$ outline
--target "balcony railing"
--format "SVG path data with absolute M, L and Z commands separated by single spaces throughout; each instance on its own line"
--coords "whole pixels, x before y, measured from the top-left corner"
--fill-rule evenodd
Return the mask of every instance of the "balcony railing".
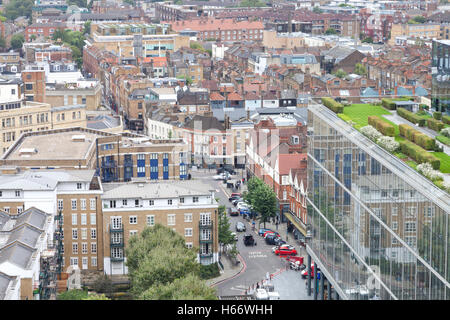
M 205 223 L 199 222 L 199 228 L 202 229 L 212 229 L 213 227 L 213 222 L 211 221 L 212 222 Z
M 113 228 L 110 224 L 110 231 L 111 233 L 116 232 L 122 232 L 124 231 L 123 226 L 123 224 L 120 224 L 120 226 L 116 228 Z

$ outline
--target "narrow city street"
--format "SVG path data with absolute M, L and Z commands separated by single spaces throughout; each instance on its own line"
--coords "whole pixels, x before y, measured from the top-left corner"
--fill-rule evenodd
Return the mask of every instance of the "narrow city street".
M 272 251 L 273 245 L 269 245 L 265 243 L 264 238 L 258 235 L 258 222 L 256 222 L 256 230 L 252 231 L 251 223 L 239 216 L 232 217 L 228 215 L 230 219 L 230 229 L 238 235 L 237 248 L 243 260 L 244 266 L 243 270 L 240 274 L 222 282 L 217 285 L 217 294 L 221 296 L 238 295 L 245 294 L 246 290 L 257 284 L 262 282 L 268 276 L 273 275 L 272 283 L 275 289 L 280 295 L 280 299 L 287 300 L 301 300 L 312 299 L 307 296 L 306 287 L 306 280 L 302 279 L 299 271 L 290 270 L 285 259 L 275 255 Z M 219 200 L 219 205 L 224 205 L 228 208 L 233 207 L 228 199 L 231 192 L 222 181 L 217 181 L 212 178 L 216 173 L 216 170 L 206 170 L 194 171 L 193 169 L 192 174 L 193 179 L 199 179 L 206 183 L 209 183 L 216 191 L 216 196 Z M 256 246 L 245 246 L 243 242 L 243 236 L 247 233 L 252 233 L 256 242 Z M 237 232 L 235 226 L 238 221 L 243 222 L 246 227 L 246 232 Z M 286 227 L 280 225 L 278 231 L 284 240 L 286 240 Z M 296 247 L 300 255 L 304 255 L 302 250 L 292 241 L 287 241 Z M 236 176 L 242 178 L 242 173 L 238 172 Z M 227 259 L 224 254 L 221 259 Z

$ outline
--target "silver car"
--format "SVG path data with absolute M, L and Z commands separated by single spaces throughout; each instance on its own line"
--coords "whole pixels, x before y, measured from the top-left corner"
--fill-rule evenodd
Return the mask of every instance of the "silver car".
M 246 231 L 246 227 L 245 227 L 244 223 L 243 223 L 239 221 L 236 224 L 236 231 L 240 232 L 244 232 Z

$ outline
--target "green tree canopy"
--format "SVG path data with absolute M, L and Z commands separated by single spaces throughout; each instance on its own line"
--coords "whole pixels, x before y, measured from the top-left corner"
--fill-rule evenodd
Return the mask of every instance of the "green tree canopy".
M 11 20 L 13 20 L 20 16 L 25 16 L 28 18 L 30 18 L 32 14 L 32 8 L 34 4 L 34 0 L 11 0 L 4 8 L 4 12 L 3 12 L 5 17 Z
M 11 42 L 11 47 L 14 49 L 18 49 L 22 48 L 23 43 L 25 42 L 25 38 L 24 38 L 23 34 L 14 34 L 11 38 L 10 44 Z
M 259 221 L 265 224 L 270 218 L 275 217 L 277 211 L 278 211 L 276 195 L 270 187 L 266 185 L 263 181 L 253 176 L 247 183 L 248 191 L 244 196 L 245 201 L 250 204 L 255 211 L 259 213 Z
M 365 43 L 373 43 L 373 38 L 371 37 L 367 37 L 363 39 L 362 42 Z
M 200 280 L 198 276 L 194 274 L 188 274 L 186 277 L 175 279 L 172 283 L 156 285 L 146 290 L 141 296 L 142 299 L 147 300 L 217 300 L 215 289 L 208 286 L 205 282 Z
M 110 299 L 103 294 L 90 294 L 85 298 L 80 299 L 83 300 L 112 300 Z
M 408 23 L 409 24 L 422 24 L 426 22 L 426 18 L 422 16 L 415 16 L 415 17 L 409 20 Z
M 363 76 L 367 74 L 367 71 L 365 67 L 360 63 L 356 63 L 355 66 L 354 73 L 360 75 L 362 75 Z
M 266 5 L 267 4 L 263 1 L 259 0 L 244 0 L 240 2 L 239 6 L 242 7 L 265 7 Z
M 321 9 L 317 6 L 315 6 L 312 11 L 315 13 L 319 13 L 319 14 L 323 12 L 322 9 Z
M 333 28 L 328 28 L 325 32 L 326 35 L 333 35 L 337 34 L 337 31 Z
M 198 274 L 200 266 L 197 261 L 197 254 L 195 250 L 187 248 L 183 237 L 171 229 L 156 223 L 156 226 L 146 228 L 136 237 L 131 237 L 126 251 L 129 276 L 131 282 L 132 292 L 135 296 L 139 296 L 150 287 L 160 285 L 166 285 L 174 281 L 175 279 L 182 278 L 189 274 Z
M 234 242 L 234 238 L 231 232 L 230 227 L 230 223 L 229 219 L 226 214 L 226 208 L 224 205 L 220 205 L 218 209 L 218 216 L 219 220 L 218 227 L 218 233 L 219 231 L 218 239 L 219 243 L 224 244 L 222 245 L 230 244 Z
M 57 300 L 80 300 L 84 299 L 88 297 L 88 290 L 74 289 L 73 290 L 69 290 L 61 293 L 57 295 Z
M 6 40 L 2 37 L 0 35 L 0 48 L 5 49 L 6 47 Z
M 333 74 L 339 78 L 343 78 L 347 76 L 347 74 L 343 69 L 339 69 Z

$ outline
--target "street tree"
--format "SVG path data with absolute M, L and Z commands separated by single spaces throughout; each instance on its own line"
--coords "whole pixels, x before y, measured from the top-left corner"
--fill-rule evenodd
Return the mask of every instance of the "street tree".
M 230 221 L 226 214 L 226 208 L 224 205 L 220 205 L 218 209 L 218 216 L 219 220 L 218 225 L 218 240 L 220 244 L 225 245 L 230 244 L 234 242 L 234 238 L 230 229 Z
M 188 274 L 186 277 L 175 279 L 172 283 L 155 285 L 143 292 L 140 298 L 144 300 L 217 300 L 216 291 L 215 289 L 210 287 L 195 274 Z
M 277 199 L 276 195 L 272 189 L 265 184 L 261 184 L 263 185 L 258 186 L 254 192 L 253 201 L 252 206 L 255 211 L 259 213 L 259 219 L 260 223 L 264 223 L 264 227 L 266 226 L 266 222 L 272 218 L 276 216 L 277 210 Z
M 347 73 L 342 69 L 337 70 L 334 74 L 337 77 L 342 79 L 343 78 L 347 76 Z
M 333 28 L 328 28 L 325 32 L 326 35 L 336 35 L 337 33 L 337 31 Z
M 171 229 L 156 223 L 155 227 L 147 227 L 136 237 L 130 238 L 128 247 L 126 250 L 128 267 L 132 293 L 136 296 L 140 296 L 143 292 L 156 285 L 166 285 L 174 281 L 175 279 L 182 278 L 191 273 L 198 274 L 200 266 L 197 261 L 197 254 L 195 250 L 186 247 L 184 239 L 177 233 Z
M 260 179 L 256 177 L 252 177 L 252 178 L 248 180 L 247 185 L 247 192 L 243 194 L 244 198 L 245 201 L 252 206 L 254 206 L 254 201 L 258 199 L 255 199 L 255 194 L 256 190 L 259 186 L 264 185 L 264 182 Z

